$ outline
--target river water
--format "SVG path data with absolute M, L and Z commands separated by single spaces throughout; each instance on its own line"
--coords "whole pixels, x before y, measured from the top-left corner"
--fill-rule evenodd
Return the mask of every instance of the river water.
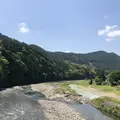
M 12 91 L 13 92 L 4 92 L 0 93 L 0 120 L 47 120 L 44 115 L 42 107 L 38 104 L 36 100 L 19 93 L 16 93 Z
M 95 108 L 88 104 L 83 104 L 71 103 L 73 104 L 70 103 L 68 104 L 78 112 L 81 112 L 79 113 L 87 119 L 85 120 L 120 120 L 120 118 L 117 118 L 113 116 L 108 115 L 107 117 L 106 113 L 103 113 Z
M 31 92 L 23 94 L 18 93 L 11 91 L 13 92 L 4 92 L 0 93 L 0 120 L 47 120 L 44 115 L 42 108 L 37 102 L 36 100 L 45 99 L 45 98 L 41 93 L 35 92 Z M 70 106 L 78 112 L 88 120 L 120 120 L 118 119 L 113 117 L 109 117 L 95 108 L 87 104 L 69 103 L 67 104 Z
M 102 112 L 88 104 L 84 104 L 74 103 L 67 103 L 67 104 L 81 114 L 81 116 L 82 116 L 87 120 L 120 120 L 120 119 L 113 116 L 111 116 L 107 114 Z M 38 92 L 31 92 L 33 93 L 28 93 L 28 95 L 31 95 L 29 96 L 37 100 L 42 99 L 42 100 L 46 98 L 41 94 Z

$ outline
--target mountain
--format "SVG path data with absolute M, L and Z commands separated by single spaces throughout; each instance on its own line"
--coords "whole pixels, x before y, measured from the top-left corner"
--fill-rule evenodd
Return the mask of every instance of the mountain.
M 114 53 L 108 53 L 104 51 L 100 51 L 84 54 L 69 53 L 59 52 L 49 52 L 38 46 L 33 44 L 29 45 L 23 42 L 20 42 L 7 36 L 0 34 L 0 87 L 11 87 L 9 86 L 28 84 L 49 81 L 65 80 L 82 79 L 89 78 L 87 79 L 94 78 L 95 74 L 95 70 L 98 68 L 101 69 L 101 68 L 106 70 L 109 71 L 120 69 L 120 56 Z
M 67 53 L 61 52 L 47 52 L 47 56 L 52 60 L 59 61 L 64 61 L 62 60 L 68 61 L 79 64 L 90 64 L 97 68 L 101 68 L 109 70 L 116 70 L 120 69 L 120 56 L 116 55 L 118 54 L 112 53 L 108 53 L 104 51 L 98 51 L 94 52 L 85 54 Z
M 51 54 L 51 53 L 38 46 L 34 45 L 29 45 L 23 42 L 20 42 L 16 40 L 1 34 L 0 35 L 0 87 L 8 87 L 16 85 L 20 85 L 27 84 L 43 82 L 48 81 L 52 81 L 69 79 L 81 79 L 90 78 L 94 76 L 94 74 L 91 69 L 89 65 L 77 64 L 73 62 L 58 60 L 58 61 L 50 59 L 51 58 L 47 56 Z

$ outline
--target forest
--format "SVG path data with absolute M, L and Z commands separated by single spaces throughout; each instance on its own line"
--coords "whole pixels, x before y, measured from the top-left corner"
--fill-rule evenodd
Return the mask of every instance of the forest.
M 120 57 L 117 55 L 112 53 L 100 52 L 85 54 L 86 55 L 72 53 L 52 52 L 47 51 L 40 47 L 36 45 L 29 45 L 23 42 L 20 42 L 17 40 L 4 35 L 0 34 L 0 86 L 1 88 L 14 86 L 17 85 L 22 85 L 36 83 L 51 81 L 66 80 L 71 80 L 90 79 L 94 79 L 94 77 L 97 84 L 101 84 L 107 80 L 111 85 L 115 85 L 119 84 L 120 76 L 119 67 L 120 69 L 120 63 L 119 61 Z M 107 60 L 109 61 L 106 66 L 107 67 L 103 67 Z M 118 67 L 112 67 L 113 63 Z M 113 69 L 119 71 L 114 71 L 113 73 Z M 102 56 L 107 56 L 105 57 L 100 57 Z M 110 64 L 111 66 L 107 65 Z M 112 65 L 111 64 L 112 61 Z

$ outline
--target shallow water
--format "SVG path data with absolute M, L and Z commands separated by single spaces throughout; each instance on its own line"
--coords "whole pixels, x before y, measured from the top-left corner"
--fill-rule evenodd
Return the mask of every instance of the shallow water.
M 78 112 L 85 118 L 87 119 L 85 120 L 120 120 L 120 119 L 113 116 L 111 116 L 108 114 L 102 112 L 88 104 L 84 104 L 74 103 L 66 103 L 69 105 Z M 34 99 L 38 100 L 41 99 L 39 100 L 43 99 L 41 100 L 45 99 L 45 96 L 38 92 L 30 92 L 32 93 L 27 93 L 28 95 Z
M 120 119 L 113 116 L 111 116 L 108 114 L 102 112 L 88 104 L 84 104 L 72 103 L 66 103 L 69 105 L 78 112 L 84 117 L 87 119 L 85 120 L 120 120 Z M 29 96 L 32 97 L 37 100 L 41 99 L 45 99 L 45 95 L 44 97 L 41 93 L 37 92 L 31 92 L 33 93 L 28 93 Z
M 81 104 L 73 103 L 69 103 L 69 105 L 77 111 L 81 113 L 80 114 L 86 118 L 86 120 L 120 120 L 120 118 L 118 118 L 108 115 L 108 116 L 104 113 L 103 113 L 97 109 L 88 104 Z
M 10 92 L 7 92 L 0 94 L 0 120 L 47 120 L 44 115 L 42 107 L 38 104 L 36 100 L 29 98 L 29 97 L 19 93 Z
M 25 95 L 19 93 L 11 92 L 0 93 L 0 120 L 47 120 L 44 116 L 44 114 L 42 110 L 42 107 L 38 104 L 36 100 L 45 99 L 45 96 L 38 92 L 29 92 L 25 93 Z M 113 117 L 109 115 L 108 116 L 90 105 L 86 104 L 70 103 L 66 103 L 78 112 L 88 120 L 120 120 L 117 118 Z
M 44 95 L 39 92 L 28 92 L 24 94 L 28 95 L 28 97 L 30 97 L 36 100 L 45 100 L 46 99 Z

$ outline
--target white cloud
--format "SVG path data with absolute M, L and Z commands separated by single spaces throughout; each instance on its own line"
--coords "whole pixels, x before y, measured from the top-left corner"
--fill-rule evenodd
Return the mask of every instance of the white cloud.
M 117 25 L 109 26 L 111 25 L 106 25 L 104 29 L 102 29 L 98 30 L 97 34 L 100 36 L 105 36 L 105 40 L 108 42 L 114 40 L 116 39 L 114 38 L 120 37 L 120 28 L 119 30 Z M 117 29 L 116 30 L 116 28 L 117 28 Z
M 98 30 L 98 35 L 104 35 L 110 31 L 111 30 L 119 26 L 115 25 L 111 26 L 110 25 L 106 25 L 104 29 L 102 29 Z
M 120 30 L 113 30 L 115 31 L 110 31 L 109 34 L 108 32 L 106 36 L 109 37 L 114 38 L 115 37 L 119 37 L 120 35 Z
M 26 23 L 20 23 L 19 26 L 19 31 L 22 33 L 26 33 L 30 32 L 30 30 L 27 25 Z

